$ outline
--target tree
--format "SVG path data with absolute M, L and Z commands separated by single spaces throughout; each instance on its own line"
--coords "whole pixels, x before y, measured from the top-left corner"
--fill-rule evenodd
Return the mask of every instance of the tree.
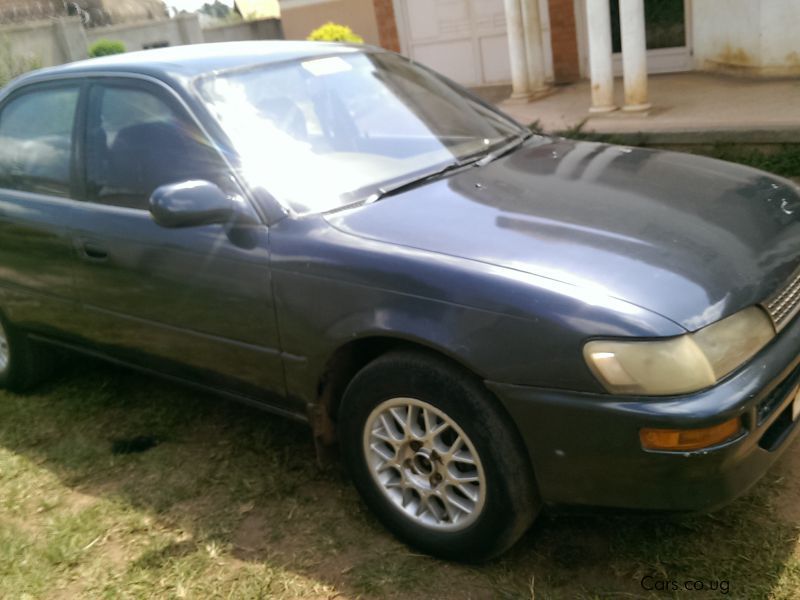
M 219 0 L 215 0 L 213 4 L 206 2 L 198 11 L 216 19 L 225 19 L 229 17 L 232 11 L 230 7 Z

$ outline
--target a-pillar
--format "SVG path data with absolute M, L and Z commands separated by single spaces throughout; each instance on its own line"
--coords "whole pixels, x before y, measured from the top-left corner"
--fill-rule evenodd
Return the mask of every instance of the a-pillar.
M 533 96 L 530 83 L 525 36 L 525 28 L 521 0 L 504 0 L 511 72 L 512 78 L 512 93 L 510 100 L 516 102 L 528 102 Z
M 588 31 L 592 106 L 589 111 L 599 113 L 612 111 L 617 108 L 614 103 L 614 85 L 612 53 L 611 22 L 609 0 L 586 0 L 586 8 Z
M 643 111 L 648 109 L 652 106 L 648 101 L 648 86 L 646 48 L 645 13 L 643 0 L 620 0 L 620 19 L 625 100 L 624 111 Z

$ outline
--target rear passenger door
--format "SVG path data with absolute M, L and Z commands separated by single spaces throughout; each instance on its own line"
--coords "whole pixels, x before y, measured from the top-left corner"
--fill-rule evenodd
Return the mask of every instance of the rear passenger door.
M 90 85 L 83 144 L 84 202 L 79 208 L 72 234 L 77 254 L 76 281 L 86 320 L 86 335 L 105 352 L 176 375 L 235 392 L 259 395 L 264 389 L 282 394 L 284 386 L 270 283 L 268 233 L 265 225 L 242 226 L 214 225 L 168 229 L 156 224 L 147 210 L 151 192 L 164 184 L 206 179 L 220 186 L 229 196 L 243 196 L 222 158 L 175 96 L 155 83 L 135 80 L 101 78 Z
M 62 334 L 75 327 L 73 318 L 77 304 L 73 279 L 71 243 L 68 225 L 73 217 L 75 188 L 73 143 L 76 117 L 82 87 L 78 82 L 28 85 L 14 92 L 0 105 L 0 308 L 8 319 L 33 330 Z

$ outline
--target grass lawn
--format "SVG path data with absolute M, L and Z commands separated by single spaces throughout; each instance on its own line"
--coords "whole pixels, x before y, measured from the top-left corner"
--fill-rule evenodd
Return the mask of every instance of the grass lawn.
M 322 472 L 317 467 L 308 429 L 257 411 L 110 366 L 81 359 L 76 367 L 27 396 L 0 393 L 0 598 L 330 598 L 383 597 L 444 598 L 628 598 L 645 596 L 640 580 L 646 576 L 679 581 L 727 582 L 727 598 L 800 598 L 800 446 L 795 446 L 750 494 L 714 515 L 680 518 L 589 515 L 545 515 L 510 553 L 490 564 L 478 567 L 449 564 L 416 554 L 393 539 L 366 510 L 337 465 Z M 115 441 L 150 435 L 159 442 L 145 452 L 114 454 Z M 721 591 L 667 593 L 666 597 L 710 597 L 723 595 Z
M 800 183 L 800 144 L 790 143 L 765 145 L 741 143 L 715 143 L 713 144 L 691 144 L 662 146 L 663 149 L 674 150 L 707 156 L 718 159 L 742 164 L 792 179 Z M 565 130 L 552 132 L 552 135 L 575 139 L 623 145 L 659 148 L 657 144 L 652 146 L 646 133 L 603 134 L 587 130 L 587 119 L 575 126 Z M 547 133 L 542 128 L 538 120 L 528 126 L 535 133 Z

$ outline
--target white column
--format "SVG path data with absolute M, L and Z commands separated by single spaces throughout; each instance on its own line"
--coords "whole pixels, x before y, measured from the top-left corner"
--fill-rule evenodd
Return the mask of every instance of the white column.
M 527 62 L 525 38 L 525 30 L 522 11 L 521 0 L 505 0 L 505 10 L 512 77 L 512 94 L 510 100 L 522 102 L 530 100 L 532 96 Z
M 609 0 L 586 0 L 586 4 L 590 65 L 590 72 L 592 96 L 592 105 L 589 112 L 609 112 L 617 108 L 614 104 L 614 85 L 612 55 L 611 24 Z
M 620 0 L 620 18 L 625 99 L 624 111 L 641 111 L 649 109 L 651 105 L 648 101 L 647 84 L 648 86 L 647 69 L 645 19 L 644 4 L 643 0 Z
M 545 68 L 542 29 L 538 0 L 522 0 L 522 14 L 529 83 L 530 90 L 534 94 L 541 93 L 546 89 L 545 78 Z

